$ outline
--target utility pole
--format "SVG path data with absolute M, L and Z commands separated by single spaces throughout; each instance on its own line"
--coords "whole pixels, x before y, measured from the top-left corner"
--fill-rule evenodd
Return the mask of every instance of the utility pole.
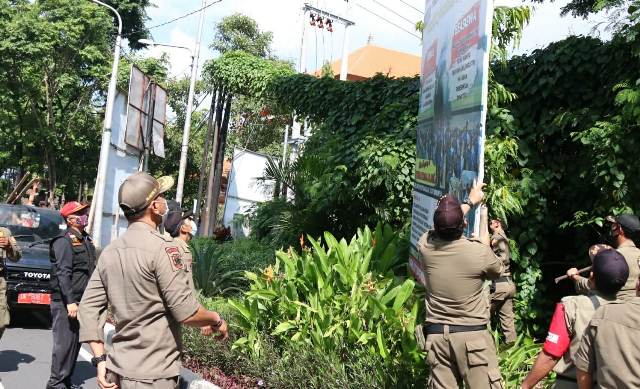
M 345 28 L 343 40 L 343 46 L 341 64 L 341 69 L 340 80 L 346 80 L 348 68 L 348 37 L 349 27 L 356 25 L 353 21 L 346 19 L 351 9 L 351 3 L 347 2 L 347 8 L 346 10 L 347 14 L 344 18 L 318 8 L 306 3 L 303 5 L 303 27 L 301 47 L 300 62 L 299 70 L 301 73 L 305 71 L 306 63 L 306 50 L 305 35 L 306 27 L 305 22 L 307 13 L 312 14 L 315 16 L 327 18 L 332 21 L 336 21 L 343 24 Z
M 155 108 L 155 104 L 156 86 L 155 82 L 151 79 L 148 90 L 149 95 L 148 104 L 149 110 L 147 118 L 147 123 L 146 133 L 143 139 L 144 149 L 143 171 L 149 172 L 149 163 L 151 152 L 152 147 L 153 149 L 153 128 Z
M 216 104 L 214 124 L 214 130 L 211 163 L 209 169 L 206 193 L 206 204 L 201 219 L 202 229 L 202 236 L 210 236 L 214 227 L 211 222 L 211 214 L 213 211 L 214 207 L 217 207 L 217 198 L 213 200 L 215 169 L 219 146 L 220 130 L 222 118 L 223 101 L 225 91 L 223 87 L 218 87 L 218 91 L 213 95 L 218 97 L 216 99 Z
M 343 45 L 341 63 L 340 80 L 344 81 L 347 80 L 348 70 L 349 48 L 349 35 L 350 27 L 354 23 L 350 24 L 346 23 L 344 25 L 344 30 Z M 352 4 L 347 1 L 347 5 L 345 17 L 348 17 L 351 11 Z
M 118 21 L 118 33 L 116 37 L 114 51 L 111 76 L 108 89 L 100 152 L 98 170 L 92 203 L 90 210 L 89 221 L 89 230 L 92 234 L 95 246 L 99 248 L 102 246 L 101 232 L 106 175 L 107 173 L 108 157 L 111 144 L 111 133 L 113 110 L 116 96 L 117 76 L 120 57 L 120 50 L 122 35 L 122 20 L 117 10 L 109 5 L 97 0 L 91 0 L 95 3 L 107 8 L 114 13 Z
M 210 228 L 212 229 L 212 233 L 216 226 L 218 213 L 218 201 L 221 190 L 221 181 L 224 168 L 224 162 L 226 146 L 226 142 L 228 133 L 228 127 L 230 116 L 230 112 L 232 99 L 232 95 L 229 93 L 224 96 L 224 109 L 223 118 L 221 123 L 219 136 L 220 138 L 218 147 L 217 158 L 215 162 L 215 172 L 213 190 L 212 196 L 215 202 L 215 207 L 211 208 L 210 219 Z
M 210 107 L 207 126 L 207 131 L 200 169 L 200 175 L 197 198 L 196 213 L 196 218 L 202 221 L 201 214 L 202 209 L 204 182 L 207 177 L 206 170 L 207 164 L 211 153 L 210 144 L 213 133 L 217 93 L 217 89 L 214 85 L 213 94 Z M 202 229 L 198 232 L 201 236 Z
M 188 100 L 184 125 L 178 179 L 176 190 L 176 201 L 181 204 L 182 203 L 184 183 L 186 171 L 188 148 L 191 124 L 191 120 L 195 90 L 195 85 L 197 77 L 198 65 L 205 13 L 205 8 L 207 4 L 207 0 L 202 0 L 202 9 L 200 12 L 200 16 L 197 39 L 193 56 L 192 63 L 190 84 Z

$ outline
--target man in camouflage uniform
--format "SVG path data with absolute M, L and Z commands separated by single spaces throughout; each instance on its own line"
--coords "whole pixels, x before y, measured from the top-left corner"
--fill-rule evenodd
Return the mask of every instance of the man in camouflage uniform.
M 549 330 L 546 341 L 534 365 L 522 384 L 521 389 L 530 389 L 536 387 L 537 383 L 545 378 L 552 370 L 556 372 L 556 380 L 551 389 L 577 389 L 576 372 L 572 357 L 580 346 L 584 331 L 597 309 L 616 300 L 616 295 L 625 283 L 628 276 L 628 266 L 623 256 L 617 251 L 606 245 L 595 245 L 588 251 L 593 264 L 589 280 L 591 287 L 588 295 L 566 296 L 557 306 Z
M 511 276 L 510 267 L 510 262 L 511 258 L 509 245 L 509 241 L 503 228 L 502 221 L 498 219 L 492 219 L 489 226 L 492 233 L 491 240 L 491 247 L 496 256 L 502 261 L 503 270 L 499 278 L 493 281 L 491 299 L 491 315 L 498 314 L 501 328 L 507 344 L 511 344 L 515 342 L 517 337 L 515 326 L 515 315 L 513 309 L 513 301 L 516 291 L 514 283 Z
M 15 240 L 11 235 L 11 231 L 4 227 L 0 227 L 0 338 L 1 338 L 5 328 L 10 323 L 10 317 L 6 297 L 5 262 L 6 258 L 16 263 L 21 257 L 21 251 Z

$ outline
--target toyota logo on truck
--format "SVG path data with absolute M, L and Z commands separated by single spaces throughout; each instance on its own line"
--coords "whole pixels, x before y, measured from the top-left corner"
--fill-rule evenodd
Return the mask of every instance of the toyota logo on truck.
M 46 273 L 26 272 L 26 270 L 23 274 L 25 278 L 40 279 L 50 279 L 50 274 Z

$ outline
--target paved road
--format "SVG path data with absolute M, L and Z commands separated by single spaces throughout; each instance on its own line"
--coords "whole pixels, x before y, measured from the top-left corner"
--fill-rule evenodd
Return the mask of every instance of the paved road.
M 5 332 L 0 343 L 0 378 L 5 389 L 35 389 L 44 388 L 49 377 L 52 345 L 52 335 L 47 323 L 39 316 L 26 313 L 12 313 L 12 325 Z M 84 356 L 89 358 L 89 353 L 81 352 L 76 367 L 72 381 L 76 385 L 90 389 L 97 388 L 95 377 L 95 370 Z

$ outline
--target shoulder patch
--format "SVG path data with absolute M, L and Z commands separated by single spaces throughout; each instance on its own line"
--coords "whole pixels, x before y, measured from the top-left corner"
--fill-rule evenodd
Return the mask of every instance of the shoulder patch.
M 160 232 L 156 230 L 153 230 L 152 229 L 151 234 L 161 239 L 166 242 L 173 242 L 173 237 L 169 236 L 171 235 L 160 233 Z
M 184 267 L 179 249 L 177 247 L 171 246 L 173 247 L 165 247 L 165 251 L 168 257 L 172 267 L 174 271 L 182 270 Z
M 82 240 L 77 237 L 76 235 L 70 234 L 69 233 L 69 237 L 71 241 L 73 247 L 82 245 Z

